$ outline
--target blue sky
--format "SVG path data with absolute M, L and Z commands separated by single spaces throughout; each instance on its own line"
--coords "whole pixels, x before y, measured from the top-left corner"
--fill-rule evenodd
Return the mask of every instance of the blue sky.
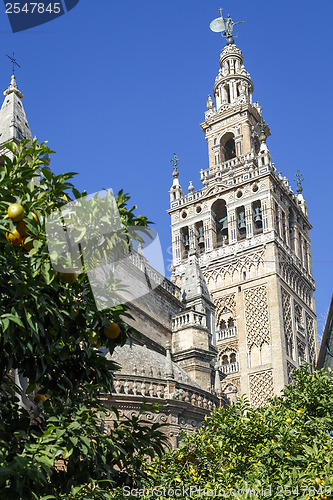
M 261 0 L 218 3 L 214 0 L 170 0 L 166 2 L 148 0 L 120 2 L 109 0 L 80 0 L 79 4 L 69 13 L 51 22 L 24 32 L 13 34 L 3 7 L 0 13 L 0 33 L 2 52 L 0 56 L 0 84 L 3 91 L 10 81 L 11 65 L 5 54 L 14 52 L 21 67 L 17 72 L 17 82 L 25 97 L 23 101 L 32 132 L 40 141 L 47 140 L 56 153 L 51 165 L 54 172 L 77 171 L 76 186 L 91 193 L 103 188 L 122 189 L 131 194 L 133 203 L 138 205 L 138 211 L 153 220 L 160 237 L 166 260 L 171 242 L 168 213 L 172 168 L 169 161 L 175 151 L 179 157 L 180 182 L 185 192 L 191 179 L 200 190 L 199 170 L 208 166 L 206 141 L 198 124 L 204 120 L 205 102 L 212 89 L 219 67 L 219 55 L 225 41 L 209 29 L 209 22 L 219 15 L 216 11 L 220 6 L 236 20 L 245 20 L 245 24 L 235 27 L 239 37 L 236 41 L 244 56 L 246 69 L 250 72 L 255 87 L 254 98 L 263 106 L 263 115 L 271 130 L 268 146 L 278 171 L 287 176 L 292 184 L 296 171 L 300 169 L 304 177 L 304 196 L 309 208 L 312 244 L 313 269 L 317 288 L 316 297 L 319 334 L 323 328 L 332 293 L 333 261 L 332 248 L 333 239 L 331 227 L 332 173 L 331 147 L 332 143 L 332 41 L 331 28 L 333 9 L 331 2 L 286 1 L 270 2 Z

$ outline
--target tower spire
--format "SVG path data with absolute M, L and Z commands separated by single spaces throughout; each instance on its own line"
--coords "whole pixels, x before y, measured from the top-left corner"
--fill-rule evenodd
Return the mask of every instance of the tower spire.
M 22 102 L 23 94 L 19 89 L 16 82 L 15 74 L 12 74 L 9 86 L 3 93 L 5 97 L 3 104 L 0 111 L 0 149 L 3 144 L 9 141 L 15 141 L 17 143 L 23 139 L 27 139 L 32 140 L 33 138 L 27 119 Z

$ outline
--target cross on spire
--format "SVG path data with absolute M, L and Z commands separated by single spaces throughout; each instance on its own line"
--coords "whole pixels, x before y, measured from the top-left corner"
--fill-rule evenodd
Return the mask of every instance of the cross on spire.
M 12 56 L 10 56 L 6 54 L 7 56 L 11 61 L 13 66 L 12 67 L 12 73 L 14 76 L 15 72 L 15 65 L 19 67 L 20 69 L 20 65 L 17 62 L 15 58 L 15 56 L 14 51 Z
M 297 180 L 297 190 L 298 194 L 301 194 L 303 190 L 302 183 L 303 180 L 304 182 L 304 179 L 300 171 L 301 170 L 298 170 L 295 176 L 296 178 L 294 179 L 295 183 Z

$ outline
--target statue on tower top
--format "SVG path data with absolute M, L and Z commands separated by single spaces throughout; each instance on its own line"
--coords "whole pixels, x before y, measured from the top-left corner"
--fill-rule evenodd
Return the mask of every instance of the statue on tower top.
M 213 20 L 210 24 L 210 29 L 214 32 L 221 32 L 222 36 L 225 36 L 227 40 L 227 45 L 232 44 L 234 44 L 233 31 L 233 27 L 237 24 L 244 23 L 244 21 L 234 22 L 229 13 L 226 19 L 222 15 L 222 9 L 220 8 L 218 12 L 220 12 L 220 17 Z

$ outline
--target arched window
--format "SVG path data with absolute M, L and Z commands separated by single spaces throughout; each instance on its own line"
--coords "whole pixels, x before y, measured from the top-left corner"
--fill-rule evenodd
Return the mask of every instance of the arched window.
M 258 234 L 263 232 L 262 217 L 262 211 L 261 202 L 262 201 L 258 200 L 252 203 L 253 220 L 254 224 L 254 234 Z
M 228 365 L 229 363 L 229 359 L 227 355 L 223 355 L 222 358 L 222 365 Z
M 234 337 L 237 335 L 236 321 L 233 317 L 230 311 L 226 310 L 218 319 L 216 327 L 217 340 L 222 341 L 229 338 Z
M 230 363 L 236 363 L 236 355 L 235 353 L 231 353 L 230 356 Z
M 246 238 L 246 227 L 245 210 L 244 206 L 241 206 L 237 208 L 236 212 L 237 220 L 238 236 L 238 240 L 242 240 L 242 239 Z
M 195 224 L 196 232 L 196 241 L 197 239 L 196 245 L 200 252 L 204 252 L 205 248 L 205 242 L 204 233 L 203 222 L 201 221 Z
M 189 243 L 190 245 L 189 238 L 189 234 L 188 227 L 183 227 L 181 230 L 181 234 L 182 252 L 182 258 L 187 258 L 189 250 Z
M 222 161 L 227 161 L 231 159 L 236 157 L 236 150 L 235 146 L 234 135 L 230 132 L 229 132 L 222 137 L 221 142 L 221 155 Z
M 228 243 L 228 221 L 226 203 L 224 199 L 218 199 L 213 203 L 212 208 L 212 212 L 215 219 L 215 229 L 216 237 L 215 246 L 217 247 L 221 246 L 226 243 Z

